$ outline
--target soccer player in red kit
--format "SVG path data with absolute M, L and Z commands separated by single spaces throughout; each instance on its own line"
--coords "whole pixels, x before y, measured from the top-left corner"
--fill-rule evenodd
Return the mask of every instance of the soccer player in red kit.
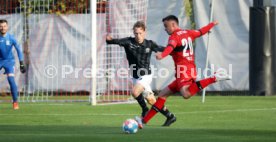
M 197 38 L 209 32 L 214 26 L 218 24 L 218 21 L 213 22 L 202 28 L 198 30 L 184 30 L 179 28 L 178 18 L 174 15 L 170 15 L 162 19 L 166 32 L 170 35 L 167 46 L 163 52 L 158 52 L 155 57 L 160 60 L 170 55 L 172 56 L 175 66 L 176 73 L 175 74 L 176 79 L 164 89 L 159 93 L 158 98 L 156 102 L 148 113 L 142 119 L 136 118 L 139 124 L 139 127 L 142 128 L 143 127 L 142 123 L 146 124 L 156 113 L 162 110 L 163 112 L 165 111 L 168 115 L 167 119 L 163 125 L 164 126 L 169 126 L 176 121 L 175 115 L 168 111 L 166 107 L 164 107 L 165 102 L 168 97 L 172 94 L 179 92 L 186 100 L 193 96 L 204 88 L 213 83 L 217 81 L 231 79 L 228 75 L 223 72 L 218 72 L 208 78 L 196 82 L 196 66 L 194 60 L 194 56 L 193 41 Z

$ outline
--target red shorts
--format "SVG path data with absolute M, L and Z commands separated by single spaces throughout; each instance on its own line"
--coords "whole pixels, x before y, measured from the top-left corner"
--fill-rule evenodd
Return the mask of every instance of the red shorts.
M 170 84 L 169 83 L 168 87 L 173 93 L 179 92 L 182 87 L 185 86 L 190 85 L 195 82 L 196 78 L 197 75 L 195 66 L 183 66 L 186 68 L 180 69 L 182 68 L 176 69 L 176 73 L 175 75 L 176 79 Z

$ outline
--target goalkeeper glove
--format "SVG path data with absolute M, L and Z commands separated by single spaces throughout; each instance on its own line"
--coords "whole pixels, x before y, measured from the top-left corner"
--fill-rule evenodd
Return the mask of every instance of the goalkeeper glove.
M 20 71 L 21 73 L 25 73 L 26 71 L 26 69 L 24 65 L 23 61 L 20 61 Z

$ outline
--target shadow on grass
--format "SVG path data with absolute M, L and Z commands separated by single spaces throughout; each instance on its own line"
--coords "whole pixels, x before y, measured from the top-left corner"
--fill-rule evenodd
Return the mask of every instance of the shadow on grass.
M 38 125 L 33 126 L 25 125 L 0 125 L 0 142 L 9 142 L 13 141 L 20 142 L 30 141 L 43 142 L 86 142 L 84 141 L 91 142 L 93 141 L 98 142 L 104 141 L 113 142 L 134 142 L 138 141 L 145 142 L 175 142 L 185 141 L 200 142 L 214 142 L 218 141 L 229 142 L 242 142 L 246 141 L 255 142 L 269 142 L 267 141 L 276 142 L 276 131 L 244 130 L 206 129 L 182 129 L 158 127 L 148 127 L 142 130 L 140 130 L 135 134 L 124 134 L 120 127 L 87 126 L 62 126 L 56 125 L 52 126 L 46 125 L 48 126 Z

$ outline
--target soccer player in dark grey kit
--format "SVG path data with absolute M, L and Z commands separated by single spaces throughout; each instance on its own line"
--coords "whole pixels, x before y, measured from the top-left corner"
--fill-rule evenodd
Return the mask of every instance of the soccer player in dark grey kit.
M 3 19 L 0 19 L 0 71 L 3 67 L 5 71 L 5 74 L 7 74 L 7 78 L 9 83 L 13 101 L 13 109 L 17 110 L 18 109 L 19 109 L 17 98 L 18 98 L 17 86 L 15 82 L 14 76 L 14 72 L 15 68 L 14 67 L 15 63 L 14 58 L 12 51 L 13 47 L 15 47 L 19 59 L 20 67 L 20 71 L 24 74 L 26 70 L 24 65 L 23 62 L 23 54 L 19 45 L 16 40 L 12 35 L 7 32 L 8 30 L 8 24 L 7 20 Z
M 163 51 L 163 47 L 159 46 L 154 42 L 150 40 L 145 39 L 146 33 L 146 28 L 145 23 L 141 21 L 137 21 L 134 25 L 133 28 L 133 32 L 135 37 L 129 37 L 118 39 L 114 39 L 110 36 L 108 34 L 105 41 L 109 44 L 116 44 L 121 46 L 124 47 L 127 59 L 129 63 L 130 71 L 131 69 L 132 81 L 134 86 L 132 90 L 132 94 L 133 96 L 137 101 L 142 109 L 142 114 L 140 115 L 144 116 L 148 111 L 149 110 L 144 99 L 146 99 L 147 100 L 149 104 L 153 105 L 156 101 L 155 97 L 150 86 L 151 80 L 152 82 L 152 77 L 150 65 L 150 60 L 152 52 L 154 52 Z M 160 112 L 165 116 L 168 114 L 164 113 Z

